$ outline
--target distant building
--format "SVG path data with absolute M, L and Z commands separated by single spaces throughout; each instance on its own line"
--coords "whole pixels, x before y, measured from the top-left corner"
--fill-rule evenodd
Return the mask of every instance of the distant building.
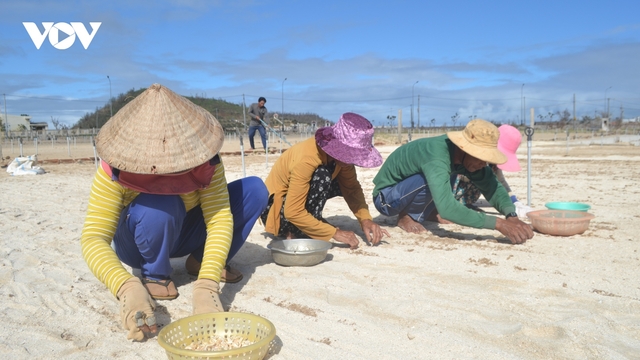
M 12 131 L 31 130 L 36 131 L 41 130 L 45 130 L 49 127 L 47 122 L 31 122 L 31 116 L 26 114 L 16 115 L 7 114 L 7 120 L 4 119 L 4 114 L 0 114 L 0 120 L 2 120 L 3 128 L 4 131 Z

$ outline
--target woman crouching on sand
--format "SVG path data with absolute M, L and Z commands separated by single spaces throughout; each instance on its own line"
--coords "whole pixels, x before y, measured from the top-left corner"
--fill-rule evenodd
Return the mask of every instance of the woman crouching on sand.
M 227 264 L 244 242 L 258 217 L 266 206 L 268 194 L 262 179 L 250 176 L 227 184 L 222 161 L 218 153 L 223 144 L 224 132 L 217 119 L 204 109 L 158 84 L 154 84 L 122 109 L 108 121 L 97 136 L 96 145 L 101 162 L 93 181 L 81 242 L 83 256 L 92 272 L 119 299 L 121 321 L 130 339 L 139 340 L 157 333 L 154 299 L 169 300 L 178 297 L 178 291 L 170 276 L 172 272 L 170 258 L 187 256 L 187 271 L 198 276 L 193 288 L 193 314 L 224 311 L 219 295 L 219 281 L 235 282 L 242 278 L 242 274 L 229 268 Z M 140 271 L 141 279 L 127 271 L 122 263 Z
M 381 155 L 372 145 L 374 129 L 371 123 L 363 117 L 354 113 L 344 113 L 335 125 L 318 129 L 314 137 L 294 145 L 277 160 L 265 182 L 270 193 L 269 204 L 261 216 L 266 232 L 288 238 L 311 238 L 329 241 L 331 238 L 348 245 L 353 249 L 358 247 L 358 240 L 352 231 L 341 230 L 328 223 L 321 215 L 327 200 L 336 196 L 342 196 L 359 222 L 366 238 L 373 245 L 379 244 L 383 235 L 389 236 L 389 233 L 373 221 L 368 209 L 361 186 L 357 178 L 355 166 L 370 168 L 378 166 L 382 163 Z

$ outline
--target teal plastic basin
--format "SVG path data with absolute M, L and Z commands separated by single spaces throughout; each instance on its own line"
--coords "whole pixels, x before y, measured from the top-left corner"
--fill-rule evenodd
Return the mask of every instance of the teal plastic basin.
M 566 210 L 581 211 L 586 212 L 592 207 L 589 205 L 584 203 L 574 202 L 549 202 L 544 205 L 551 210 Z

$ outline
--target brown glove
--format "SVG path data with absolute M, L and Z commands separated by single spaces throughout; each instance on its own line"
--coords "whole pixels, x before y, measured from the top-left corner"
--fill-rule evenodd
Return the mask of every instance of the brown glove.
M 120 302 L 120 309 L 121 321 L 124 328 L 129 331 L 126 339 L 141 341 L 147 336 L 155 335 L 157 331 L 156 319 L 154 313 L 156 305 L 146 289 L 141 282 L 139 278 L 133 277 L 125 282 L 118 291 L 117 296 Z
M 193 288 L 193 315 L 215 312 L 225 312 L 219 296 L 219 284 L 213 280 L 207 279 L 199 279 L 195 281 Z

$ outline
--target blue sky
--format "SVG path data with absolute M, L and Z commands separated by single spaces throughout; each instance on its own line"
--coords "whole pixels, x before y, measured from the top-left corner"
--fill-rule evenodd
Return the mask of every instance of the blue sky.
M 378 125 L 387 123 L 386 117 L 403 110 L 403 123 L 408 126 L 413 102 L 415 124 L 447 123 L 456 112 L 460 115 L 458 124 L 465 123 L 473 116 L 504 123 L 521 119 L 523 97 L 528 121 L 531 106 L 537 115 L 566 109 L 572 112 L 574 94 L 577 116 L 600 114 L 608 107 L 613 116 L 619 116 L 622 108 L 625 118 L 640 116 L 640 4 L 637 0 L 619 1 L 426 1 L 401 0 L 391 1 L 269 1 L 247 0 L 225 1 L 2 1 L 0 8 L 0 94 L 5 94 L 8 114 L 28 113 L 34 121 L 50 121 L 52 117 L 71 125 L 84 114 L 106 104 L 112 96 L 159 82 L 180 94 L 218 98 L 237 103 L 251 103 L 265 95 L 269 112 L 316 113 L 334 122 L 344 111 L 358 112 Z M 66 50 L 55 49 L 47 38 L 37 50 L 22 22 L 35 22 L 43 32 L 42 22 L 67 23 L 81 21 L 90 33 L 89 21 L 101 24 L 87 50 L 78 39 Z

